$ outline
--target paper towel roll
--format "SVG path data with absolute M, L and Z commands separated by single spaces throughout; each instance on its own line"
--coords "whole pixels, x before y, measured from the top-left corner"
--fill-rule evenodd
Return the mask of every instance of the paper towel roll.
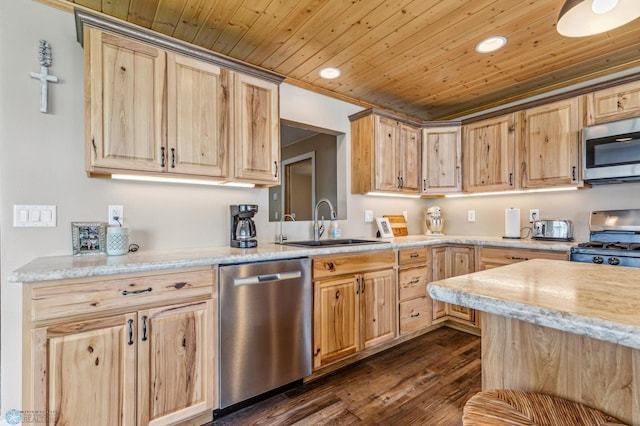
M 520 209 L 508 208 L 510 209 L 505 209 L 505 238 L 520 238 Z

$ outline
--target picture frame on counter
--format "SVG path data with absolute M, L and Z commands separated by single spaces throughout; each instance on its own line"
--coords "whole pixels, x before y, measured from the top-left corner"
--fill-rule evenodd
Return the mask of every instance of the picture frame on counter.
M 377 217 L 376 220 L 378 228 L 379 233 L 381 238 L 393 238 L 394 236 L 389 219 L 385 217 Z
M 72 247 L 74 256 L 95 255 L 106 255 L 106 222 L 71 222 L 72 234 Z

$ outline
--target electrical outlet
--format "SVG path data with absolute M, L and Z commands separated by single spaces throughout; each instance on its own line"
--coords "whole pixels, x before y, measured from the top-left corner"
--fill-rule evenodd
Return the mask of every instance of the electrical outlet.
M 373 216 L 374 218 L 373 211 L 371 210 L 365 210 L 364 213 L 364 222 L 367 223 L 372 223 L 373 221 Z
M 475 222 L 476 219 L 475 210 L 468 210 L 468 222 Z
M 108 225 L 119 226 L 124 226 L 123 205 L 109 205 L 108 210 Z
M 540 213 L 539 209 L 530 209 L 529 212 L 529 223 L 533 223 L 535 220 L 539 220 L 540 218 Z

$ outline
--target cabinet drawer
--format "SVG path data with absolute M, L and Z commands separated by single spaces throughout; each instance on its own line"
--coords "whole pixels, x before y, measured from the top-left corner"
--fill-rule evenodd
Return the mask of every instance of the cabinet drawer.
M 197 270 L 159 273 L 153 274 L 132 274 L 127 277 L 117 276 L 61 281 L 34 287 L 31 291 L 31 321 L 38 321 L 89 314 L 117 309 L 133 309 L 140 306 L 169 303 L 173 304 L 188 300 L 211 298 L 214 294 L 215 268 Z
M 427 262 L 427 254 L 428 252 L 426 247 L 422 247 L 418 248 L 408 249 L 403 249 L 398 251 L 398 264 L 401 266 L 410 264 L 425 263 Z
M 482 247 L 480 251 L 480 261 L 481 265 L 486 263 L 504 265 L 515 263 L 532 259 L 568 260 L 568 253 L 564 252 L 524 249 L 501 248 L 493 247 Z
M 401 301 L 426 295 L 426 287 L 428 280 L 428 266 L 421 266 L 423 267 L 409 268 L 400 270 L 398 275 L 399 281 L 399 297 Z
M 342 275 L 350 273 L 359 273 L 367 271 L 391 267 L 395 266 L 395 253 L 389 249 L 384 251 L 363 252 L 355 254 L 341 254 L 319 257 L 313 259 L 313 279 Z
M 432 299 L 426 296 L 400 303 L 400 333 L 403 334 L 429 326 L 432 322 Z
M 452 304 L 446 304 L 446 314 L 450 316 L 474 323 L 475 317 L 475 310 L 470 308 L 458 305 Z

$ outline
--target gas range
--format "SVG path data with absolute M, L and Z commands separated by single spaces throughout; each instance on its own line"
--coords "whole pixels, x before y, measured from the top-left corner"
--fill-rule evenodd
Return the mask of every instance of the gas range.
M 579 244 L 571 249 L 570 260 L 578 262 L 636 267 L 640 267 L 640 209 L 629 209 L 627 210 L 617 210 L 595 211 L 591 213 L 590 222 L 590 241 Z

